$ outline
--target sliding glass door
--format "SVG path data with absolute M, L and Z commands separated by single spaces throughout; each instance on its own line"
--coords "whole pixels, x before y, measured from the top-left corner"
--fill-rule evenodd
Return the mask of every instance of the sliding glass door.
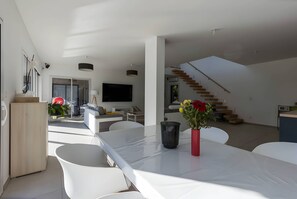
M 52 81 L 52 97 L 62 97 L 65 101 L 65 103 L 70 105 L 71 109 L 70 117 L 76 116 L 80 116 L 82 114 L 81 111 L 81 107 L 89 101 L 89 80 L 81 80 L 75 79 L 69 78 L 71 79 L 59 78 L 53 78 Z

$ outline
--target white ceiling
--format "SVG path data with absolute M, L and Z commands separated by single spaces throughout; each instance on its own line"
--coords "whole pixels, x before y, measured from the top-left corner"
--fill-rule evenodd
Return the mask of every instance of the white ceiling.
M 250 64 L 292 57 L 297 57 L 297 0 L 292 0 L 15 0 L 25 24 L 42 61 L 53 64 L 76 64 L 88 57 L 88 61 L 94 62 L 96 67 L 127 67 L 131 64 L 144 66 L 144 57 L 145 41 L 149 38 L 155 36 L 163 36 L 166 40 L 166 66 L 177 65 L 181 63 L 214 55 L 223 58 L 243 64 Z M 220 29 L 212 34 L 212 29 Z

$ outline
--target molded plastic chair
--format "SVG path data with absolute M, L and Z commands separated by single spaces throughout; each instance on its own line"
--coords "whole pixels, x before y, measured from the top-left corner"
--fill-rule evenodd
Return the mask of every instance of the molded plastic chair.
M 201 128 L 200 131 L 200 136 L 201 138 L 209 140 L 215 142 L 224 144 L 228 141 L 229 137 L 229 136 L 226 132 L 221 129 L 215 127 L 212 127 L 208 128 Z M 182 133 L 187 133 L 191 134 L 191 129 L 187 129 Z
M 125 178 L 122 172 L 119 168 L 113 167 L 109 167 L 106 160 L 105 154 L 102 149 L 98 146 L 94 145 L 80 144 L 69 144 L 58 147 L 56 150 L 56 155 L 61 165 L 63 170 L 64 180 L 64 184 L 65 190 L 68 196 L 72 199 L 93 199 L 109 194 L 125 190 L 129 189 L 128 188 Z
M 258 146 L 253 150 L 253 152 L 276 159 L 288 162 L 297 165 L 297 143 L 285 142 L 272 142 L 268 143 L 265 143 Z
M 119 122 L 113 123 L 109 128 L 110 131 L 113 130 L 125 129 L 134 128 L 143 127 L 143 125 L 137 122 L 127 121 L 121 121 Z
M 133 191 L 128 192 L 118 193 L 106 195 L 102 197 L 96 199 L 144 199 L 144 198 L 139 192 Z

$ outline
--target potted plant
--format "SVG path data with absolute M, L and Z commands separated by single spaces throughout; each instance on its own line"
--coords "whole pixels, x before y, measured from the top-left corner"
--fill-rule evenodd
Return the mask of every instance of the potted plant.
M 63 117 L 67 114 L 69 109 L 70 109 L 69 105 L 65 104 L 66 105 L 55 104 L 49 103 L 48 106 L 48 114 L 54 119 L 55 119 L 59 116 Z

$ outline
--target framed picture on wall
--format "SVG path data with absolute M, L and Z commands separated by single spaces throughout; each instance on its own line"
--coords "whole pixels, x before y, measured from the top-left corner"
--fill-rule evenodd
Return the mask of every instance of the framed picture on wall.
M 178 98 L 179 97 L 178 92 L 178 85 L 177 84 L 175 85 L 171 85 L 170 88 L 170 97 L 171 95 L 170 99 L 170 103 L 176 102 L 179 101 Z

